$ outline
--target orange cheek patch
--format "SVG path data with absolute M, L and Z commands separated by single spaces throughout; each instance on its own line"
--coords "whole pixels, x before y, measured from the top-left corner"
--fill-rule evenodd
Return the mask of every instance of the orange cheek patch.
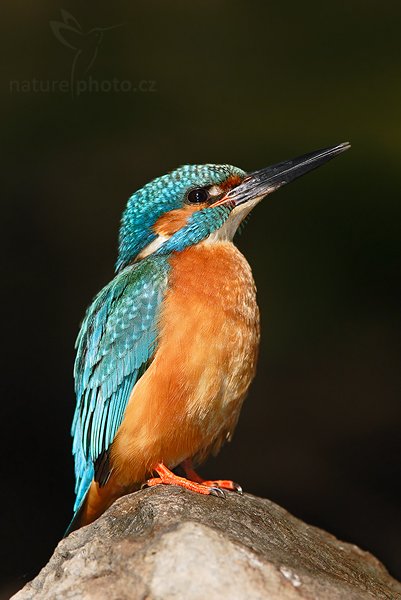
M 188 220 L 193 213 L 206 207 L 205 203 L 192 206 L 186 206 L 182 208 L 170 211 L 161 216 L 156 222 L 153 227 L 154 232 L 159 235 L 162 235 L 167 237 L 172 235 L 182 228 L 187 224 Z

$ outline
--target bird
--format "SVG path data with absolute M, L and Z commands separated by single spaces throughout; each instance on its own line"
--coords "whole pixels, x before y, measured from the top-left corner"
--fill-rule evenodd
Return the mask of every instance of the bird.
M 240 485 L 230 480 L 204 480 L 196 470 L 210 454 L 216 454 L 224 443 L 232 438 L 243 402 L 256 370 L 260 332 L 256 287 L 250 266 L 232 240 L 244 220 L 261 200 L 284 185 L 327 162 L 350 147 L 349 142 L 316 151 L 249 173 L 235 166 L 207 164 L 183 166 L 146 184 L 129 198 L 121 220 L 115 277 L 99 292 L 86 312 L 77 340 L 74 370 L 76 401 L 72 430 L 76 480 L 74 514 L 65 535 L 96 520 L 117 498 L 147 486 L 176 485 L 196 493 L 225 497 L 228 492 L 243 493 Z M 180 466 L 185 477 L 173 471 Z

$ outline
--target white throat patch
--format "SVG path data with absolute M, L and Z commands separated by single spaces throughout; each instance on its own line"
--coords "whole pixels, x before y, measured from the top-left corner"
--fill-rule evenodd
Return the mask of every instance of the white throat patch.
M 232 241 L 239 226 L 244 219 L 262 198 L 260 197 L 249 201 L 236 207 L 231 211 L 230 215 L 223 225 L 220 228 L 213 232 L 206 238 L 205 243 L 213 243 L 219 241 Z

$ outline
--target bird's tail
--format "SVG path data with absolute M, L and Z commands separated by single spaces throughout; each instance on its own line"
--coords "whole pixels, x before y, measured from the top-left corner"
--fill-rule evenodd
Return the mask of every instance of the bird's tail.
M 65 538 L 72 532 L 80 528 L 81 526 L 81 519 L 83 510 L 84 500 L 79 508 L 75 511 L 72 519 L 70 523 L 64 533 L 63 538 Z
M 92 481 L 86 494 L 74 514 L 73 518 L 64 534 L 64 537 L 68 536 L 71 532 L 91 523 L 104 513 L 117 498 L 127 493 L 127 490 L 109 480 L 106 485 L 100 486 L 98 482 Z

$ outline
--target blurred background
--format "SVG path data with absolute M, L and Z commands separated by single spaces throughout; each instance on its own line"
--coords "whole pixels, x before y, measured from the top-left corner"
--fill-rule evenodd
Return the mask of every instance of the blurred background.
M 72 516 L 73 470 L 69 429 L 74 407 L 73 379 L 74 341 L 85 310 L 95 293 L 112 278 L 120 215 L 130 194 L 149 180 L 185 163 L 231 163 L 250 171 L 316 149 L 349 140 L 353 149 L 324 167 L 274 194 L 258 207 L 237 243 L 252 265 L 258 289 L 263 335 L 257 379 L 245 404 L 234 441 L 204 467 L 202 474 L 234 478 L 249 492 L 272 499 L 297 516 L 375 554 L 395 576 L 401 577 L 400 390 L 400 267 L 401 55 L 399 3 L 370 1 L 254 3 L 218 1 L 125 3 L 31 2 L 18 0 L 3 7 L 3 56 L 1 92 L 3 292 L 1 425 L 2 458 L 1 543 L 1 598 L 7 598 L 44 566 Z

